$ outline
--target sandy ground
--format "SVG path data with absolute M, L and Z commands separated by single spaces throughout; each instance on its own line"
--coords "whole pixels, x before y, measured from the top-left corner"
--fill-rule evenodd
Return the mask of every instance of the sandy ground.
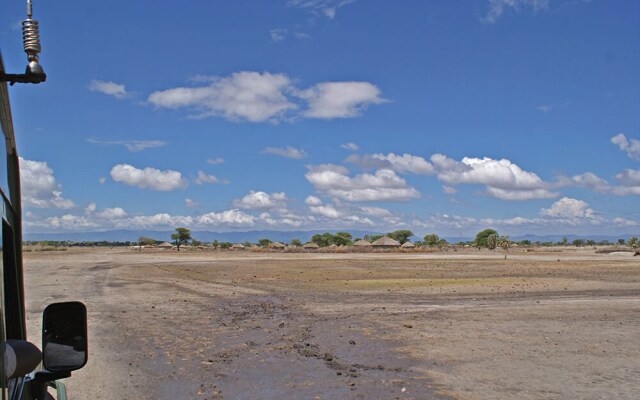
M 40 313 L 47 303 L 80 299 L 89 309 L 90 357 L 88 365 L 67 381 L 70 399 L 563 399 L 639 399 L 640 389 L 640 258 L 624 254 L 602 255 L 589 250 L 540 253 L 511 251 L 506 261 L 502 253 L 477 252 L 422 254 L 286 254 L 136 251 L 120 249 L 72 250 L 59 252 L 27 253 L 25 263 L 29 331 L 32 342 L 39 343 Z

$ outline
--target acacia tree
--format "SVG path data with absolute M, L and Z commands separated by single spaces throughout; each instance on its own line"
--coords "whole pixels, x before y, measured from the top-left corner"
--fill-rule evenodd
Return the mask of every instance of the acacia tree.
M 142 246 L 152 245 L 156 242 L 155 239 L 150 238 L 145 236 L 138 237 L 139 251 L 141 251 Z
M 333 234 L 332 240 L 333 244 L 340 246 L 346 246 L 351 245 L 352 241 L 352 235 L 348 232 L 337 232 L 334 236 Z
M 176 232 L 171 235 L 171 239 L 175 241 L 177 248 L 178 251 L 180 251 L 180 246 L 184 244 L 188 243 L 188 241 L 192 239 L 191 237 L 191 233 L 189 229 L 182 227 L 180 227 L 175 229 Z
M 512 244 L 512 241 L 510 240 L 508 235 L 503 235 L 505 236 L 500 236 L 499 241 L 499 246 L 503 248 L 506 251 L 508 251 Z
M 486 229 L 482 231 L 477 233 L 475 239 L 475 246 L 479 248 L 482 247 L 489 247 L 487 241 L 490 235 L 495 235 L 497 241 L 498 233 L 496 230 L 492 229 Z
M 440 240 L 439 236 L 436 234 L 428 234 L 423 237 L 424 241 L 424 244 L 428 246 L 434 246 L 438 244 Z
M 373 242 L 383 237 L 385 235 L 374 234 L 370 235 L 368 234 L 364 236 L 364 240 L 371 242 Z
M 327 232 L 320 234 L 316 234 L 312 236 L 311 241 L 321 247 L 325 247 L 329 246 L 334 243 L 334 237 L 331 233 Z
M 409 237 L 413 236 L 413 232 L 409 230 L 397 230 L 387 234 L 387 236 L 397 241 L 401 244 L 403 244 L 409 240 Z
M 498 245 L 499 236 L 496 234 L 491 234 L 487 236 L 486 241 L 486 247 L 490 250 L 494 250 Z

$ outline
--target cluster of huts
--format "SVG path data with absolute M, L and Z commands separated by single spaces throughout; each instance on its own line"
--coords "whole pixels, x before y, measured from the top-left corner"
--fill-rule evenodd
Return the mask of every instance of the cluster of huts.
M 313 242 L 309 242 L 301 246 L 289 246 L 279 242 L 271 243 L 267 249 L 276 250 L 302 249 L 307 251 L 334 250 L 336 251 L 345 249 L 367 251 L 400 249 L 407 250 L 415 249 L 415 245 L 410 242 L 406 242 L 402 244 L 392 238 L 385 236 L 372 242 L 362 239 L 355 242 L 349 246 L 340 246 L 333 244 L 326 247 L 321 247 L 317 244 Z M 256 245 L 248 247 L 241 243 L 234 243 L 230 249 L 238 251 L 245 250 L 264 250 L 264 248 Z M 153 247 L 160 249 L 175 249 L 175 245 L 165 242 Z M 133 247 L 137 249 L 139 247 Z
M 309 242 L 303 245 L 302 249 L 310 251 L 319 250 L 321 249 L 334 250 L 350 248 L 355 249 L 366 250 L 370 249 L 373 250 L 396 249 L 411 249 L 415 248 L 415 245 L 409 242 L 402 244 L 391 238 L 385 236 L 373 242 L 362 239 L 357 241 L 350 246 L 339 246 L 334 244 L 321 248 L 317 243 Z M 276 242 L 269 245 L 269 248 L 275 250 L 282 250 L 289 249 L 292 247 L 278 242 Z M 230 248 L 233 250 L 245 250 L 247 247 L 240 243 L 236 243 Z

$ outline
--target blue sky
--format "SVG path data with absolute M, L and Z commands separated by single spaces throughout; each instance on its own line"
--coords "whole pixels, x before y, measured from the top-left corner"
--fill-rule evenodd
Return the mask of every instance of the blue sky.
M 470 236 L 489 225 L 506 234 L 640 234 L 640 4 L 634 1 L 526 0 L 429 1 L 321 0 L 155 2 L 52 2 L 35 0 L 34 16 L 40 20 L 43 50 L 41 61 L 49 78 L 45 85 L 16 85 L 10 90 L 23 176 L 26 232 L 89 231 L 111 229 L 172 229 L 177 226 L 216 231 L 260 229 L 294 230 L 351 229 L 378 231 L 409 228 L 415 232 Z M 18 26 L 25 10 L 22 1 L 1 4 L 0 23 L 5 68 L 14 72 L 25 68 Z

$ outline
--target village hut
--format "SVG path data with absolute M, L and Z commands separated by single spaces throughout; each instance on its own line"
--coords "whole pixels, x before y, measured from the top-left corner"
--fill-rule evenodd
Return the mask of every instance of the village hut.
M 377 240 L 372 243 L 372 247 L 375 249 L 394 249 L 400 247 L 400 243 L 397 241 L 393 239 L 386 236 L 383 237 Z
M 237 244 L 233 244 L 231 247 L 232 250 L 245 250 L 246 247 L 243 244 L 239 243 L 235 243 Z
M 370 248 L 372 245 L 369 241 L 362 239 L 360 240 L 359 240 L 354 243 L 353 244 L 354 247 L 361 248 Z
M 324 248 L 324 250 L 329 251 L 335 251 L 339 248 L 338 247 L 336 244 L 332 244 Z
M 270 247 L 273 249 L 280 250 L 285 249 L 286 246 L 282 243 L 278 242 L 275 242 L 270 245 Z
M 414 249 L 415 247 L 415 245 L 413 243 L 409 242 L 404 242 L 400 247 L 401 249 L 406 250 Z
M 173 247 L 172 243 L 164 242 L 160 244 L 157 247 L 161 249 L 172 249 Z
M 317 250 L 319 247 L 319 245 L 313 242 L 309 242 L 305 244 L 304 247 L 305 250 Z

